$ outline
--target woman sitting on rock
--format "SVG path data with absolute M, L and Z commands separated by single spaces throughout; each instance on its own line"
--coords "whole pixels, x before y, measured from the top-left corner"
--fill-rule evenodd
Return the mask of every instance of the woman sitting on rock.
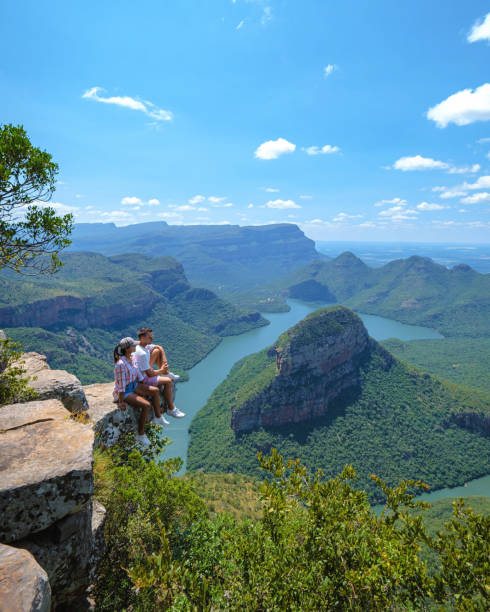
M 150 398 L 154 409 L 155 415 L 152 422 L 161 426 L 165 423 L 161 414 L 159 388 L 143 384 L 143 377 L 139 370 L 132 364 L 131 355 L 135 350 L 137 343 L 130 336 L 121 340 L 114 350 L 114 366 L 115 384 L 113 394 L 114 400 L 123 411 L 127 404 L 140 409 L 140 417 L 136 439 L 142 446 L 148 446 L 150 442 L 144 432 L 146 422 L 150 408 L 150 402 L 145 398 Z

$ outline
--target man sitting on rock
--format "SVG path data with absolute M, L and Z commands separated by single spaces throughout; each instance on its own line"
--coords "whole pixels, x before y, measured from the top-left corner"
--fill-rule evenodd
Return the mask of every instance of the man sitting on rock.
M 152 345 L 153 339 L 153 334 L 151 328 L 141 328 L 138 333 L 139 342 L 132 357 L 134 362 L 144 377 L 144 384 L 161 387 L 167 406 L 167 414 L 176 418 L 182 418 L 186 415 L 176 407 L 173 402 L 173 392 L 172 387 L 174 378 L 179 378 L 174 375 L 169 376 L 168 365 L 165 354 L 162 348 Z M 153 364 L 158 362 L 159 369 L 154 369 Z M 150 360 L 154 354 L 153 361 Z

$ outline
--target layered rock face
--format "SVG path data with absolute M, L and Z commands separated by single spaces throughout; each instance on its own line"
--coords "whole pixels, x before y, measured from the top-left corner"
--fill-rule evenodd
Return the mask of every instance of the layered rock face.
M 93 497 L 93 445 L 111 446 L 122 432 L 136 430 L 137 416 L 129 406 L 123 413 L 112 402 L 112 383 L 82 387 L 78 378 L 66 372 L 50 369 L 43 354 L 27 353 L 20 359 L 31 379 L 30 383 L 40 395 L 36 401 L 0 406 L 0 517 L 0 611 L 69 609 L 82 599 L 92 579 L 97 560 L 103 548 L 104 509 Z
M 275 358 L 267 368 L 276 368 L 271 374 L 269 385 L 233 408 L 231 426 L 237 432 L 248 431 L 262 427 L 274 427 L 306 421 L 324 416 L 333 401 L 347 391 L 355 389 L 360 384 L 360 366 L 369 356 L 375 346 L 381 354 L 388 368 L 394 359 L 372 340 L 359 317 L 345 307 L 334 307 L 317 311 L 283 334 L 269 351 L 271 359 Z

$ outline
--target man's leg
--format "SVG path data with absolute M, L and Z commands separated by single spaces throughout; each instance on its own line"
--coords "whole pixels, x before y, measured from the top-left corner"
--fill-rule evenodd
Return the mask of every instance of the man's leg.
M 136 408 L 140 408 L 140 414 L 138 426 L 138 435 L 144 435 L 145 426 L 148 415 L 150 409 L 150 405 L 148 401 L 135 393 L 132 393 L 125 397 L 125 402 Z
M 156 344 L 154 348 L 151 352 L 150 357 L 150 366 L 152 369 L 155 363 L 158 369 L 166 368 L 168 372 L 168 365 L 164 348 Z
M 167 413 L 172 416 L 176 418 L 181 418 L 185 416 L 185 413 L 181 412 L 178 408 L 176 408 L 173 402 L 173 383 L 172 379 L 167 376 L 158 376 L 158 384 L 162 391 L 165 401 L 167 408 Z

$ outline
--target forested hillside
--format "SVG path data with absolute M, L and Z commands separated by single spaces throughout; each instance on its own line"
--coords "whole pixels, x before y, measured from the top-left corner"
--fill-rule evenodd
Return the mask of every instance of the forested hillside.
M 22 278 L 3 271 L 0 277 L 0 325 L 11 338 L 22 342 L 24 350 L 32 350 L 46 354 L 51 367 L 65 368 L 76 374 L 84 384 L 106 380 L 112 377 L 112 349 L 120 338 L 127 335 L 134 336 L 141 326 L 152 326 L 157 341 L 165 346 L 172 368 L 182 371 L 189 368 L 207 354 L 223 336 L 236 334 L 267 323 L 257 312 L 244 312 L 219 298 L 209 290 L 193 288 L 187 281 L 181 264 L 169 257 L 152 258 L 144 255 L 115 256 L 111 259 L 96 253 L 74 253 L 63 256 L 64 266 L 56 277 Z

